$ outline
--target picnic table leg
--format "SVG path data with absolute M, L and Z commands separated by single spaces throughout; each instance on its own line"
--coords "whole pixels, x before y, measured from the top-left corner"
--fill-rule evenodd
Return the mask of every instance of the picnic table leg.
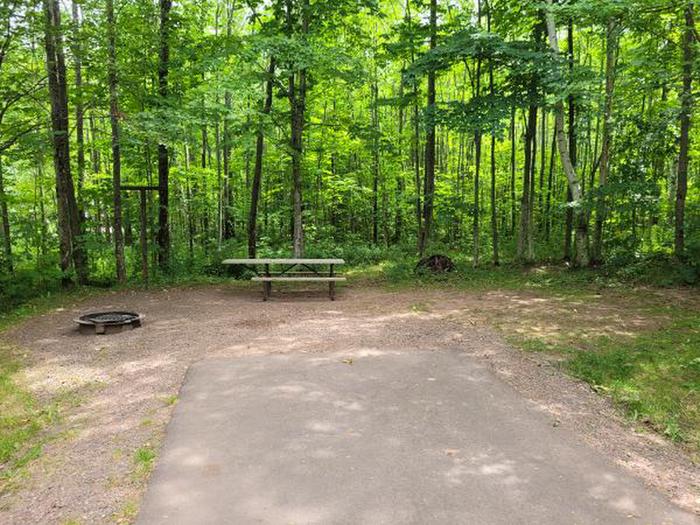
M 335 282 L 333 281 L 329 281 L 329 296 L 332 301 L 335 300 Z M 329 276 L 332 277 L 334 276 L 334 265 L 330 263 L 329 268 Z
M 267 301 L 271 294 L 271 282 L 269 282 L 263 281 L 263 301 Z M 265 263 L 264 268 L 264 272 L 265 276 L 269 277 L 270 275 L 270 265 Z

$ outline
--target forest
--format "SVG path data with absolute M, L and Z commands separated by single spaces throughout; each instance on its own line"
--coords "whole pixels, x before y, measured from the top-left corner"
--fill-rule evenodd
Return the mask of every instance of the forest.
M 678 0 L 161 0 L 0 0 L 0 302 L 9 307 L 34 293 L 78 283 L 137 283 L 166 276 L 217 274 L 223 257 L 266 255 L 344 256 L 352 265 L 440 252 L 457 254 L 474 267 L 566 262 L 570 267 L 625 267 L 651 260 L 682 267 L 687 283 L 697 281 L 700 254 L 700 185 L 694 91 L 698 67 L 694 1 Z

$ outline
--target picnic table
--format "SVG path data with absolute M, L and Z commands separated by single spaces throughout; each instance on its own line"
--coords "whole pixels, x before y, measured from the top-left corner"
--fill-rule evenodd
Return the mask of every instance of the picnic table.
M 346 278 L 335 274 L 335 266 L 345 264 L 344 259 L 328 258 L 315 259 L 309 258 L 247 258 L 243 259 L 226 259 L 221 263 L 227 265 L 237 265 L 244 266 L 252 270 L 256 275 L 250 280 L 260 282 L 263 286 L 263 300 L 266 301 L 270 296 L 273 282 L 323 282 L 329 284 L 329 296 L 331 300 L 335 300 L 335 284 L 346 280 Z

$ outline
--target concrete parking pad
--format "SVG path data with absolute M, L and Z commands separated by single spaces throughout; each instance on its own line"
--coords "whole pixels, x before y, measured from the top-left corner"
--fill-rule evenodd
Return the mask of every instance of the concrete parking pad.
M 173 524 L 496 524 L 698 524 L 696 517 L 681 510 L 582 443 L 578 437 L 522 398 L 475 359 L 459 351 L 393 351 L 367 350 L 349 354 L 300 353 L 203 360 L 190 367 L 137 521 L 138 525 Z

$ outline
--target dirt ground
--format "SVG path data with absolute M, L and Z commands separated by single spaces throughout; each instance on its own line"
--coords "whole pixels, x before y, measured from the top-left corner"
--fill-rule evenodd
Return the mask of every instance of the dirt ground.
M 139 449 L 157 450 L 185 372 L 192 362 L 205 358 L 271 353 L 344 351 L 349 358 L 390 345 L 408 350 L 459 347 L 486 363 L 521 395 L 551 417 L 553 425 L 573 428 L 584 440 L 683 507 L 700 514 L 700 471 L 680 448 L 623 420 L 608 401 L 592 392 L 589 386 L 566 377 L 548 357 L 513 349 L 503 341 L 502 334 L 531 336 L 550 334 L 566 337 L 574 315 L 577 333 L 623 334 L 654 322 L 639 309 L 630 308 L 613 295 L 566 299 L 532 293 L 504 292 L 390 291 L 353 286 L 342 289 L 334 303 L 321 291 L 276 291 L 271 301 L 263 303 L 257 288 L 218 286 L 110 293 L 28 320 L 5 334 L 9 342 L 19 347 L 29 361 L 22 380 L 42 400 L 69 393 L 73 400 L 56 427 L 52 428 L 41 456 L 0 496 L 0 522 L 13 524 L 128 523 L 133 519 L 147 480 L 133 459 Z M 81 313 L 106 309 L 129 309 L 146 315 L 143 328 L 105 336 L 79 334 L 71 321 Z M 672 300 L 693 303 L 697 300 L 682 293 Z

